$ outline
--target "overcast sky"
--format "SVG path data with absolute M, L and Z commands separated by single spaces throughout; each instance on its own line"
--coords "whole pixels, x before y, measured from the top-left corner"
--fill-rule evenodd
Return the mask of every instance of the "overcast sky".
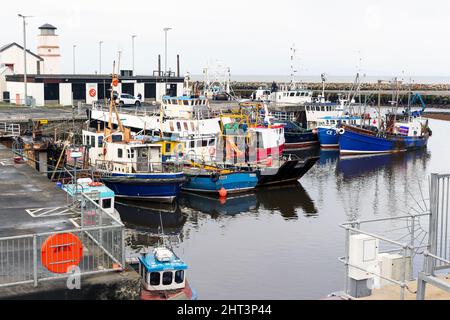
M 297 49 L 296 64 L 299 74 L 314 75 L 325 72 L 331 75 L 354 75 L 360 56 L 362 60 L 361 68 L 368 75 L 400 75 L 402 71 L 409 75 L 450 75 L 450 18 L 450 0 L 409 1 L 403 0 L 388 1 L 384 0 L 278 0 L 274 1 L 230 0 L 217 1 L 205 0 L 137 1 L 94 0 L 58 1 L 53 0 L 35 1 L 15 0 L 2 2 L 0 13 L 1 45 L 15 41 L 22 45 L 22 26 L 17 14 L 34 15 L 29 20 L 27 28 L 28 48 L 36 52 L 36 36 L 40 25 L 47 23 L 55 25 L 58 29 L 62 54 L 62 72 L 72 73 L 72 45 L 76 44 L 76 73 L 92 73 L 99 69 L 99 40 L 104 41 L 102 48 L 102 69 L 110 71 L 118 50 L 122 50 L 122 69 L 131 69 L 131 35 L 136 33 L 135 46 L 135 68 L 137 74 L 148 74 L 157 69 L 157 54 L 164 54 L 164 36 L 163 27 L 172 27 L 168 39 L 168 64 L 174 71 L 176 64 L 176 54 L 181 54 L 181 68 L 183 73 L 200 74 L 209 61 L 217 60 L 231 67 L 232 74 L 278 75 L 289 74 L 290 66 L 290 48 L 294 42 Z

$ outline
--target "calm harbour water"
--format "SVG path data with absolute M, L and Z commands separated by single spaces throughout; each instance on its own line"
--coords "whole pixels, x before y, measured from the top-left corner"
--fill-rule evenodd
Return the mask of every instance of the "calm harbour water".
M 428 177 L 430 173 L 450 173 L 450 122 L 430 120 L 430 126 L 433 131 L 427 150 L 395 155 L 340 159 L 337 152 L 313 150 L 305 152 L 320 154 L 320 160 L 301 180 L 301 185 L 257 190 L 253 193 L 221 203 L 218 199 L 192 195 L 183 195 L 176 204 L 171 205 L 131 202 L 119 206 L 118 210 L 127 227 L 127 250 L 129 255 L 135 255 L 143 248 L 151 248 L 157 244 L 161 216 L 165 234 L 170 236 L 173 248 L 189 265 L 188 279 L 193 287 L 198 291 L 199 299 L 320 299 L 332 292 L 342 290 L 344 282 L 344 267 L 337 259 L 344 254 L 344 231 L 337 225 L 350 219 L 357 218 L 362 219 L 402 214 L 405 209 L 405 202 L 414 205 L 411 194 L 420 198 L 420 189 L 428 195 Z

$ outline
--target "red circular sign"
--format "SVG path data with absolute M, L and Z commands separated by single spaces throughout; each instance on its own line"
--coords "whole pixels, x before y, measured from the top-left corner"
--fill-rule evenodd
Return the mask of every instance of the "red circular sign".
M 96 95 L 96 90 L 93 88 L 89 90 L 89 94 L 91 97 L 95 97 Z
M 46 267 L 49 271 L 60 274 L 67 273 L 69 267 L 78 265 L 83 255 L 83 248 L 81 240 L 78 237 L 71 233 L 65 233 L 61 234 L 56 234 L 47 238 L 42 245 L 41 250 L 41 259 L 42 265 Z

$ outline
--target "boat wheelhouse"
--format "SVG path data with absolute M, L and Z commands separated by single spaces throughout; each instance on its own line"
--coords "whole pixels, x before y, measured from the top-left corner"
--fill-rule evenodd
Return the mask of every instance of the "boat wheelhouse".
M 188 265 L 175 255 L 173 251 L 165 247 L 155 248 L 152 253 L 144 254 L 139 257 L 139 273 L 142 279 L 141 296 L 141 300 L 197 300 L 197 294 L 195 290 L 190 287 L 186 277 L 186 272 Z
M 162 99 L 162 109 L 165 116 L 169 118 L 182 119 L 195 119 L 197 111 L 203 111 L 209 109 L 209 103 L 207 98 L 203 96 L 184 96 L 176 97 L 164 96 Z
M 302 105 L 312 103 L 313 99 L 313 91 L 300 88 L 296 89 L 289 89 L 285 86 L 280 90 L 272 92 L 269 97 L 269 102 L 277 104 L 285 104 Z
M 89 161 L 96 173 L 100 176 L 100 180 L 115 192 L 118 197 L 135 198 L 143 198 L 151 200 L 172 202 L 180 192 L 181 186 L 184 181 L 184 176 L 182 170 L 182 165 L 174 161 L 163 161 L 163 145 L 160 143 L 146 143 L 142 140 L 126 140 L 123 132 L 114 132 L 109 136 L 105 136 L 105 132 L 92 132 L 83 130 L 82 134 L 85 145 L 89 146 Z

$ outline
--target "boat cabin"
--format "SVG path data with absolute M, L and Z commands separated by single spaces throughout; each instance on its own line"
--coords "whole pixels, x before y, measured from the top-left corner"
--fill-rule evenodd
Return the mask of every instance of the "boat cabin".
M 93 183 L 92 179 L 88 178 L 81 178 L 77 180 L 77 185 L 73 184 L 66 184 L 62 186 L 62 190 L 64 191 L 73 198 L 76 198 L 78 194 L 84 193 L 95 202 L 109 214 L 114 215 L 115 213 L 114 205 L 115 193 L 105 185 L 101 183 Z
M 89 147 L 89 160 L 91 165 L 100 170 L 106 170 L 115 173 L 148 173 L 162 170 L 162 144 L 154 143 L 149 144 L 145 143 L 141 140 L 134 140 L 127 142 L 123 141 L 123 134 L 119 132 L 112 134 L 112 143 L 104 143 L 104 132 L 91 132 L 83 130 L 83 143 Z
M 361 118 L 359 117 L 337 117 L 327 116 L 329 117 L 325 117 L 318 119 L 317 127 L 335 127 L 342 124 L 347 125 L 357 125 L 361 124 Z
M 208 99 L 203 96 L 198 97 L 194 96 L 186 96 L 176 97 L 164 96 L 162 99 L 162 106 L 165 116 L 170 118 L 185 119 L 191 119 L 195 118 L 195 111 L 199 109 L 207 109 L 209 105 L 208 104 Z
M 142 279 L 142 283 L 144 288 L 149 291 L 162 291 L 183 289 L 186 285 L 186 271 L 189 267 L 170 250 L 163 247 L 155 249 L 152 254 L 143 255 L 138 258 L 139 262 L 139 272 Z

